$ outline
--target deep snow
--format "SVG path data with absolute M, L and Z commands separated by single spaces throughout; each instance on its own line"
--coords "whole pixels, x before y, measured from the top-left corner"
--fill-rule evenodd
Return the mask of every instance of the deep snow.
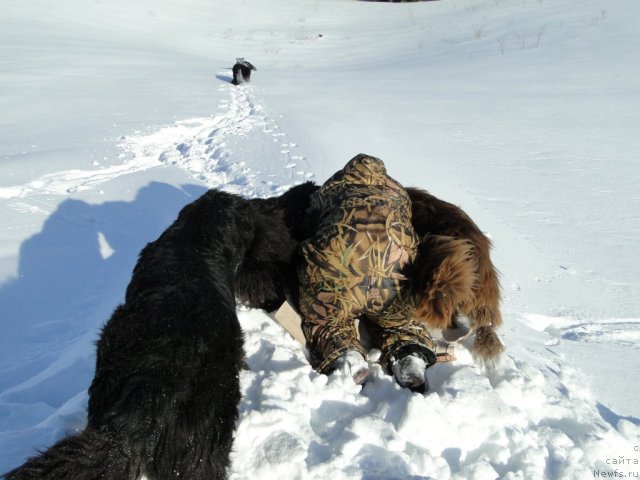
M 251 370 L 242 373 L 243 397 L 230 478 L 453 478 L 593 478 L 598 473 L 640 475 L 640 411 L 638 379 L 640 222 L 640 137 L 640 52 L 640 4 L 634 0 L 462 0 L 401 4 L 332 0 L 246 0 L 239 2 L 188 0 L 177 5 L 165 1 L 109 2 L 9 0 L 0 11 L 0 317 L 0 472 L 9 469 L 60 437 L 83 426 L 97 332 L 122 297 L 138 252 L 174 219 L 179 209 L 212 186 L 248 196 L 268 196 L 309 178 L 321 182 L 359 151 L 382 157 L 393 177 L 461 205 L 494 240 L 494 261 L 502 272 L 505 357 L 495 370 L 474 364 L 463 343 L 457 346 L 458 361 L 428 370 L 431 391 L 426 397 L 400 388 L 373 364 L 373 377 L 362 389 L 338 375 L 324 376 L 312 372 L 299 345 L 266 312 L 240 309 Z M 236 88 L 229 84 L 231 65 L 241 55 L 258 67 L 251 86 Z

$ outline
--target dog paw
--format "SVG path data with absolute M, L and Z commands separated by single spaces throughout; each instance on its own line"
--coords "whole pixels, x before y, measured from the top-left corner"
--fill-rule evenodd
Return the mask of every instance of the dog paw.
M 500 355 L 504 349 L 504 345 L 503 345 L 494 329 L 490 327 L 485 326 L 476 328 L 476 337 L 474 343 L 474 353 L 484 359 L 492 359 Z

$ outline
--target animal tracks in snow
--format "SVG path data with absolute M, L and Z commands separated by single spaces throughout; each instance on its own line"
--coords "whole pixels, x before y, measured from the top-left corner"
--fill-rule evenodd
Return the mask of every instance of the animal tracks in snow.
M 566 340 L 587 343 L 606 343 L 630 346 L 640 345 L 640 319 L 634 318 L 609 319 L 582 321 L 571 317 L 552 317 L 536 314 L 525 314 L 526 323 L 538 331 L 543 331 L 550 335 L 549 344 L 555 344 L 562 340 Z
M 295 153 L 296 144 L 284 140 L 287 134 L 279 131 L 279 126 L 255 100 L 252 86 L 232 87 L 224 85 L 221 90 L 230 90 L 230 99 L 222 102 L 217 108 L 223 112 L 215 116 L 181 121 L 152 134 L 127 138 L 121 146 L 140 159 L 153 158 L 164 164 L 173 165 L 184 170 L 208 186 L 248 196 L 265 196 L 278 193 L 288 188 L 292 184 L 312 178 L 313 174 L 307 172 L 306 157 Z
M 282 192 L 294 184 L 313 178 L 313 174 L 308 172 L 308 165 L 305 157 L 297 151 L 298 145 L 287 140 L 287 134 L 279 130 L 279 125 L 256 100 L 253 87 L 247 85 L 240 87 L 222 85 L 220 91 L 229 91 L 230 97 L 218 105 L 218 113 L 210 116 L 179 121 L 151 133 L 137 132 L 133 135 L 121 137 L 120 147 L 126 152 L 118 156 L 124 160 L 118 164 L 102 168 L 85 170 L 77 169 L 51 173 L 21 185 L 0 188 L 0 199 L 23 198 L 38 194 L 68 195 L 79 191 L 88 190 L 117 177 L 165 165 L 176 166 L 208 186 L 248 196 L 266 196 Z

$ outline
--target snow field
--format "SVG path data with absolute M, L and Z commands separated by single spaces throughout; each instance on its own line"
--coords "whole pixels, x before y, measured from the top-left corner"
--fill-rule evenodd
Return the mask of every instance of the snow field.
M 9 1 L 0 13 L 0 219 L 0 426 L 0 471 L 4 471 L 67 434 L 83 428 L 97 332 L 122 297 L 139 250 L 163 231 L 181 207 L 212 187 L 251 197 L 273 195 L 309 178 L 321 182 L 361 150 L 383 158 L 395 178 L 461 205 L 494 241 L 493 258 L 502 273 L 504 327 L 499 331 L 508 349 L 503 361 L 493 367 L 474 363 L 467 338 L 457 345 L 458 361 L 427 370 L 431 391 L 424 396 L 402 389 L 373 362 L 371 378 L 363 388 L 338 375 L 322 376 L 311 370 L 302 350 L 266 312 L 239 310 L 250 368 L 241 374 L 243 394 L 230 478 L 461 479 L 586 479 L 618 472 L 637 478 L 640 440 L 638 389 L 639 278 L 635 266 L 640 259 L 638 138 L 640 100 L 637 26 L 640 6 L 635 0 L 454 0 L 400 4 L 338 0 L 246 0 L 242 2 L 87 2 L 71 0 L 53 9 L 48 1 Z M 252 84 L 238 89 L 228 84 L 234 57 L 243 56 L 259 67 Z

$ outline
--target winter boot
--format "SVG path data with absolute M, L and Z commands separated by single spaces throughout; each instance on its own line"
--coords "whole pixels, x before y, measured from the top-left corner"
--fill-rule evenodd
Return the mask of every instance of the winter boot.
M 424 348 L 418 349 L 414 348 L 400 350 L 399 355 L 391 357 L 391 370 L 399 385 L 413 391 L 423 393 L 428 390 L 428 385 L 426 379 L 425 372 L 428 367 L 436 363 L 436 355 L 431 351 Z
M 362 354 L 354 350 L 349 350 L 335 361 L 334 365 L 335 370 L 346 376 L 350 376 L 356 384 L 363 384 L 369 374 L 368 364 Z

